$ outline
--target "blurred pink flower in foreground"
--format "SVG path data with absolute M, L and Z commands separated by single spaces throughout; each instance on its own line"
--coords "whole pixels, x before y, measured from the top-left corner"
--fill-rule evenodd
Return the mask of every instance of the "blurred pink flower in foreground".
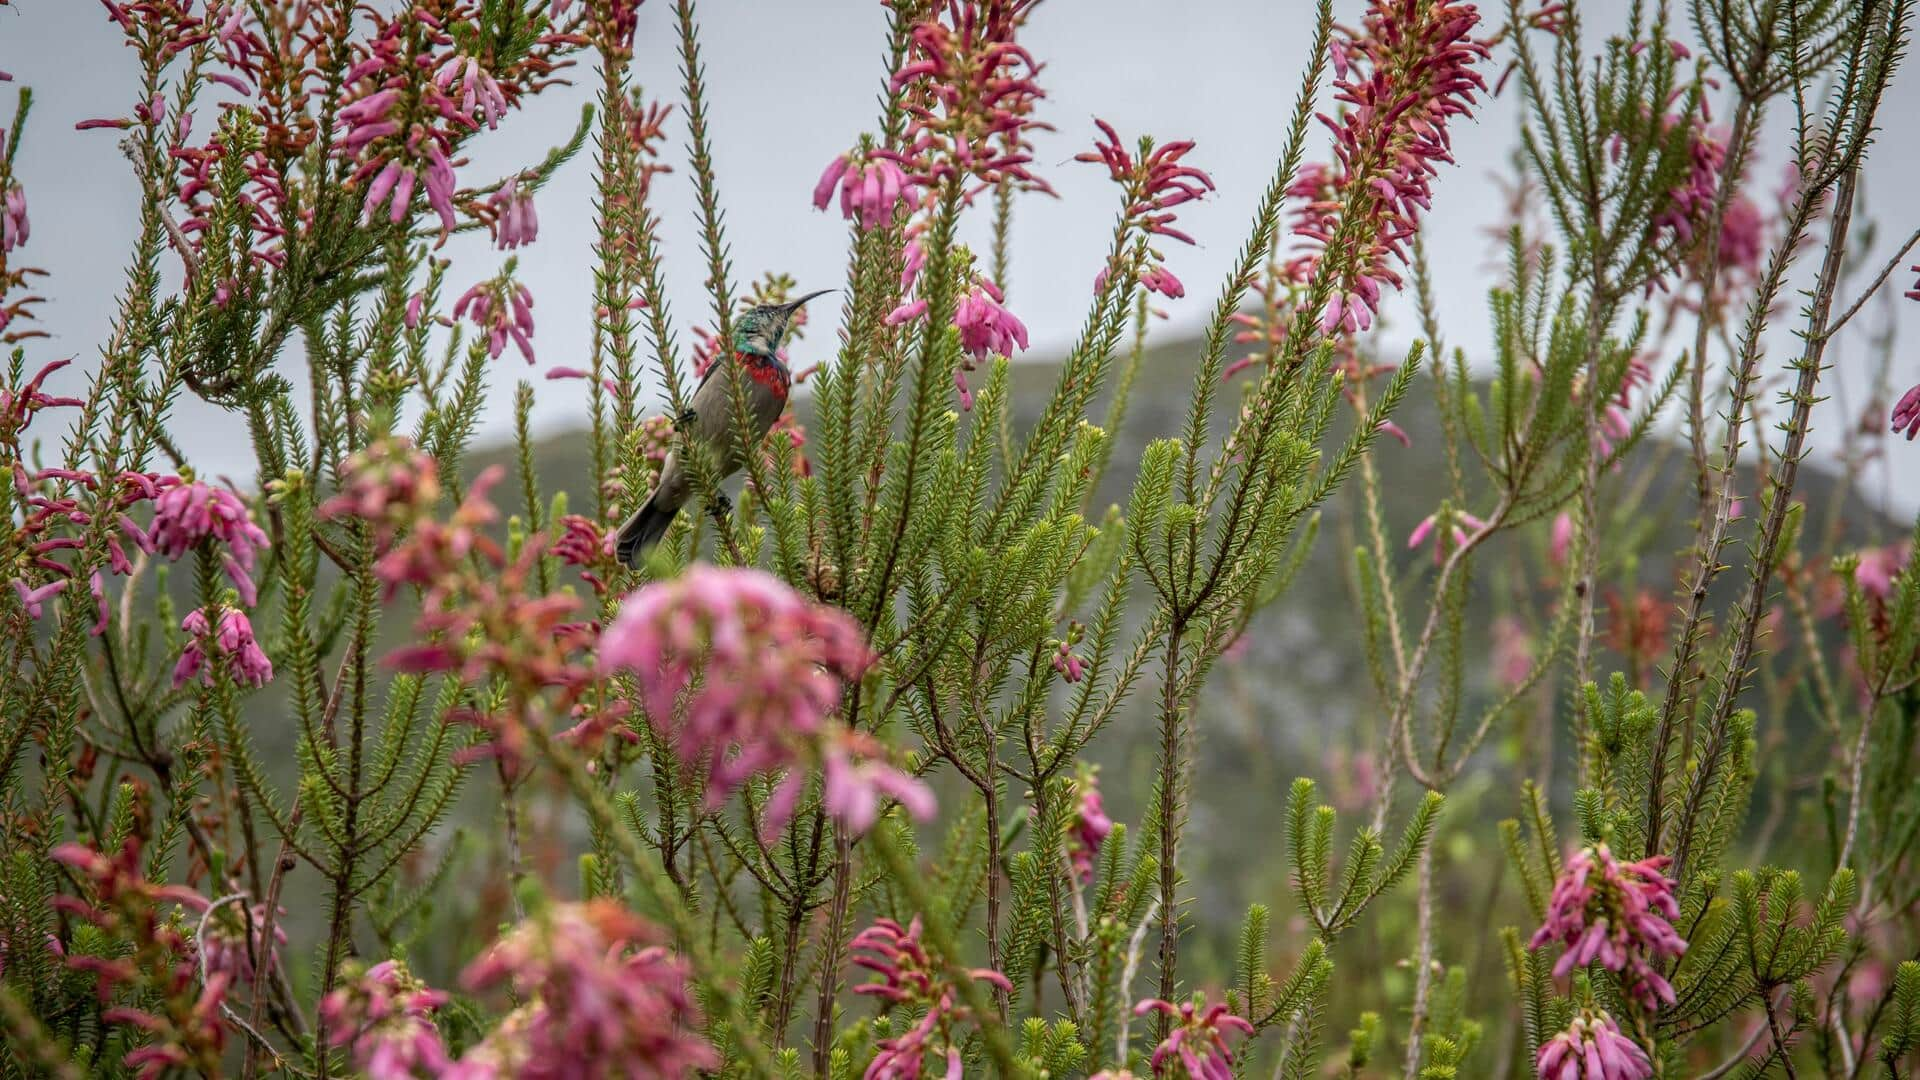
M 932 811 L 931 797 L 921 785 L 883 764 L 883 746 L 869 736 L 831 729 L 825 721 L 839 706 L 844 685 L 859 681 L 872 660 L 859 624 L 845 610 L 811 602 L 771 574 L 755 569 L 722 569 L 698 563 L 677 579 L 648 585 L 629 595 L 601 638 L 600 669 L 632 671 L 649 721 L 687 766 L 707 769 L 709 806 L 718 806 L 751 776 L 780 769 L 789 771 L 767 805 L 762 833 L 778 831 L 793 812 L 810 766 L 819 763 L 824 769 L 829 810 L 856 831 L 872 824 L 881 795 L 896 797 L 921 817 Z M 684 716 L 674 720 L 684 695 Z
M 1572 969 L 1595 963 L 1621 974 L 1625 988 L 1648 1010 L 1675 1001 L 1673 989 L 1654 967 L 1660 960 L 1685 953 L 1687 945 L 1671 924 L 1680 912 L 1673 894 L 1674 883 L 1661 872 L 1671 861 L 1667 856 L 1655 856 L 1631 863 L 1620 863 L 1605 844 L 1584 849 L 1569 859 L 1551 895 L 1546 920 L 1528 943 L 1531 950 L 1558 941 L 1567 948 L 1553 969 L 1556 977 L 1565 977 Z
M 1158 1011 L 1170 1017 L 1174 1023 L 1168 1035 L 1155 1049 L 1150 1062 L 1156 1074 L 1161 1076 L 1168 1060 L 1177 1057 L 1193 1080 L 1210 1080 L 1233 1077 L 1233 1057 L 1226 1040 L 1229 1034 L 1251 1036 L 1255 1029 L 1249 1021 L 1231 1012 L 1226 1004 L 1207 1006 L 1203 995 L 1196 995 L 1194 1000 L 1178 1005 L 1159 999 L 1147 999 L 1134 1007 L 1136 1016 Z
M 1537 1080 L 1645 1080 L 1653 1075 L 1651 1063 L 1642 1048 L 1624 1035 L 1612 1017 L 1603 1010 L 1585 1008 L 1575 1015 L 1568 1028 L 1540 1046 L 1536 1060 Z
M 354 1066 L 373 1080 L 411 1080 L 420 1075 L 439 1076 L 450 1066 L 449 1057 L 432 1015 L 449 1000 L 444 992 L 431 989 L 414 977 L 401 961 L 389 960 L 376 964 L 325 996 L 319 1012 L 328 1025 L 328 1045 L 350 1047 Z
M 649 923 L 611 900 L 554 904 L 509 931 L 463 973 L 463 983 L 473 991 L 506 984 L 525 1005 L 510 1021 L 518 1062 L 506 1075 L 547 1080 L 601 1074 L 605 1069 L 630 1077 L 674 1077 L 720 1066 L 720 1058 L 695 1030 L 700 1015 L 686 986 L 690 969 L 678 955 L 655 943 L 658 934 Z M 496 1076 L 485 1064 L 486 1052 L 476 1046 L 475 1060 L 454 1072 L 462 1076 Z
M 211 626 L 204 608 L 191 611 L 181 623 L 181 629 L 191 636 L 173 671 L 173 685 L 176 689 L 198 676 L 207 687 L 214 685 L 211 661 L 224 661 L 229 675 L 235 683 L 256 687 L 264 686 L 273 676 L 272 664 L 256 641 L 250 622 L 244 612 L 230 607 L 219 610 L 217 629 Z

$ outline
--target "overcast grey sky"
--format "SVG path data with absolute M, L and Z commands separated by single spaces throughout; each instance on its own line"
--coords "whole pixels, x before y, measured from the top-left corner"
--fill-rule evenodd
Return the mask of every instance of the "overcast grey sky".
M 1311 5 L 1304 0 L 1192 0 L 1179 6 L 1145 0 L 1049 0 L 1035 15 L 1024 41 L 1045 64 L 1043 117 L 1060 130 L 1038 136 L 1038 168 L 1062 198 L 1027 197 L 1016 210 L 1009 306 L 1031 327 L 1035 355 L 1048 355 L 1068 343 L 1083 318 L 1115 206 L 1103 169 L 1070 160 L 1092 140 L 1094 115 L 1110 120 L 1128 140 L 1140 133 L 1198 141 L 1188 160 L 1210 171 L 1220 187 L 1213 199 L 1181 209 L 1182 224 L 1201 244 L 1169 251 L 1170 264 L 1188 285 L 1188 298 L 1166 304 L 1174 333 L 1203 321 L 1280 149 L 1287 110 L 1305 64 Z M 843 280 L 846 231 L 838 216 L 813 211 L 808 196 L 823 164 L 873 122 L 885 23 L 878 0 L 709 0 L 701 8 L 715 155 L 736 272 L 746 281 L 769 269 L 792 274 L 802 288 L 835 287 Z M 33 360 L 75 356 L 77 370 L 93 364 L 124 279 L 124 257 L 135 227 L 135 189 L 113 131 L 75 132 L 82 118 L 127 115 L 136 93 L 134 58 L 94 0 L 17 0 L 0 10 L 0 67 L 39 96 L 16 173 L 27 191 L 34 231 L 27 261 L 50 271 L 41 323 L 54 337 L 31 345 Z M 583 363 L 590 320 L 591 173 L 583 154 L 539 195 L 540 240 L 519 254 L 524 278 L 537 297 L 539 366 L 531 371 L 510 351 L 497 362 L 483 438 L 507 433 L 514 380 L 535 378 L 538 422 L 545 431 L 574 427 L 584 418 L 584 384 L 539 380 L 545 367 Z M 1427 228 L 1449 343 L 1476 352 L 1486 343 L 1487 224 L 1500 216 L 1500 190 L 1489 180 L 1516 142 L 1515 94 L 1511 90 L 1453 129 L 1458 166 L 1444 171 Z M 1920 141 L 1907 120 L 1920 110 L 1920 76 L 1910 63 L 1898 80 L 1866 178 L 1869 215 L 1881 225 L 1869 261 L 1876 269 L 1920 220 L 1908 193 L 1920 166 Z M 551 91 L 475 144 L 471 177 L 486 177 L 535 158 L 571 130 L 589 90 L 582 85 Z M 657 187 L 671 294 L 683 342 L 691 319 L 705 313 L 689 183 L 683 168 Z M 1837 346 L 1837 391 L 1856 412 L 1866 390 L 1858 373 L 1870 324 L 1897 317 L 1906 343 L 1894 375 L 1903 387 L 1920 377 L 1920 304 L 1900 300 L 1865 314 Z M 234 417 L 190 400 L 175 426 L 194 459 L 245 482 L 252 464 L 243 428 Z M 642 8 L 635 65 L 649 92 L 678 101 L 670 4 Z M 1920 503 L 1920 446 L 1901 444 L 1878 486 L 1907 508 Z M 504 257 L 475 236 L 449 245 L 456 289 L 493 274 Z M 1590 34 L 1612 23 L 1626 0 L 1585 3 Z M 797 347 L 801 365 L 823 358 L 831 344 L 819 334 Z M 1780 173 L 1778 153 L 1764 156 L 1754 175 L 1770 191 Z M 1406 307 L 1395 306 L 1402 328 L 1387 327 L 1385 341 L 1405 341 Z M 668 127 L 675 156 L 685 139 L 678 117 Z M 1834 408 L 1817 436 L 1830 437 L 1842 419 Z M 0 117 L 11 116 L 11 93 L 0 88 Z M 1337 0 L 1342 17 L 1358 13 L 1358 0 Z M 1791 340 L 1781 337 L 1769 363 L 1785 358 Z M 1903 270 L 1891 297 L 1914 284 Z

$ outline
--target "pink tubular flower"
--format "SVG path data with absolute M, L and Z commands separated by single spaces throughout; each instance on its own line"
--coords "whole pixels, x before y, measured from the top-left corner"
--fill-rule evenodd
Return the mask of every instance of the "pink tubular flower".
M 44 602 L 63 591 L 70 584 L 69 579 L 59 578 L 30 589 L 24 581 L 16 577 L 12 582 L 21 604 L 30 618 L 40 618 L 44 612 Z
M 1718 248 L 1721 265 L 1749 276 L 1757 274 L 1766 251 L 1766 222 L 1758 205 L 1745 195 L 1738 195 L 1730 202 L 1722 222 Z
M 521 1058 L 511 1075 L 546 1080 L 597 1075 L 612 1066 L 616 1074 L 635 1078 L 683 1076 L 720 1066 L 719 1056 L 695 1031 L 699 1013 L 687 988 L 688 966 L 679 956 L 653 942 L 659 937 L 651 925 L 612 900 L 594 900 L 553 905 L 508 932 L 464 972 L 463 983 L 472 990 L 507 984 L 526 1005 L 516 1015 L 513 1043 Z
M 894 159 L 877 155 L 862 155 L 850 152 L 834 158 L 823 172 L 813 191 L 813 205 L 820 210 L 827 209 L 836 185 L 840 190 L 840 210 L 845 219 L 858 222 L 863 229 L 871 230 L 891 223 L 902 205 L 911 206 L 915 200 L 915 183 Z
M 989 3 L 948 2 L 931 6 L 931 14 L 911 29 L 909 61 L 893 74 L 892 87 L 902 98 L 910 118 L 905 147 L 896 156 L 916 184 L 933 188 L 949 177 L 974 179 L 976 193 L 1006 180 L 1039 190 L 1051 189 L 1027 169 L 1033 158 L 1026 133 L 1047 127 L 1031 118 L 1044 94 L 1035 79 L 1042 67 L 1015 39 L 1034 0 L 999 0 Z
M 1495 619 L 1492 629 L 1493 649 L 1493 672 L 1498 683 L 1508 689 L 1516 689 L 1524 684 L 1532 673 L 1536 657 L 1532 637 L 1520 619 L 1512 615 L 1501 615 Z
M 475 284 L 455 302 L 453 318 L 466 318 L 486 332 L 488 354 L 497 360 L 510 338 L 530 365 L 536 361 L 531 337 L 534 331 L 533 297 L 524 285 L 501 280 Z
M 320 1005 L 320 1015 L 327 1021 L 329 1046 L 349 1048 L 355 1068 L 373 1080 L 409 1080 L 421 1076 L 441 1076 L 451 1062 L 432 1015 L 449 1000 L 446 994 L 420 983 L 400 960 L 387 960 L 371 967 L 327 995 Z
M 0 255 L 9 252 L 26 243 L 30 235 L 30 225 L 24 191 L 18 183 L 12 183 L 4 192 L 0 192 Z M 5 153 L 4 132 L 0 132 L 0 153 Z
M 252 521 L 246 506 L 235 493 L 200 482 L 183 483 L 175 480 L 155 497 L 155 512 L 148 538 L 155 553 L 175 561 L 209 539 L 227 547 L 222 566 L 244 603 L 251 607 L 257 600 L 256 590 L 250 576 L 254 566 L 256 550 L 270 546 L 266 534 Z
M 1204 995 L 1196 995 L 1194 1000 L 1178 1006 L 1160 999 L 1144 1000 L 1134 1007 L 1135 1016 L 1159 1011 L 1176 1021 L 1167 1036 L 1156 1048 L 1150 1061 L 1156 1075 L 1161 1075 L 1168 1060 L 1177 1056 L 1191 1080 L 1231 1080 L 1233 1059 L 1225 1037 L 1229 1034 L 1251 1035 L 1255 1029 L 1250 1022 L 1230 1012 L 1226 1003 L 1206 1007 Z
M 1330 244 L 1355 234 L 1343 215 L 1358 214 L 1365 227 L 1351 250 L 1334 253 L 1336 266 L 1349 267 L 1333 285 L 1320 321 L 1322 333 L 1355 332 L 1370 328 L 1385 286 L 1398 290 L 1403 280 L 1391 264 L 1407 264 L 1409 244 L 1430 204 L 1437 164 L 1453 162 L 1447 125 L 1455 117 L 1470 114 L 1476 92 L 1486 88 L 1474 66 L 1489 55 L 1489 48 L 1471 35 L 1480 18 L 1473 5 L 1462 0 L 1371 0 L 1360 26 L 1331 44 L 1335 96 L 1344 106 L 1338 117 L 1319 117 L 1334 134 L 1335 164 L 1304 169 L 1287 194 L 1308 200 L 1296 215 L 1295 230 L 1312 248 L 1287 264 L 1287 277 L 1300 284 L 1312 279 Z
M 1584 1008 L 1574 1018 L 1568 1028 L 1541 1045 L 1536 1058 L 1537 1080 L 1645 1080 L 1654 1074 L 1646 1052 L 1622 1032 L 1612 1017 L 1603 1010 Z
M 1067 855 L 1075 877 L 1083 885 L 1091 883 L 1094 876 L 1095 864 L 1105 840 L 1110 834 L 1114 826 L 1112 819 L 1104 813 L 1102 797 L 1097 785 L 1097 770 L 1084 766 L 1073 784 L 1077 799 L 1067 837 Z
M 1191 245 L 1193 237 L 1172 227 L 1177 216 L 1172 209 L 1214 190 L 1214 183 L 1206 173 L 1180 161 L 1195 145 L 1190 141 L 1175 141 L 1156 147 L 1150 138 L 1141 138 L 1138 161 L 1122 144 L 1117 132 L 1103 120 L 1095 119 L 1104 141 L 1096 141 L 1096 150 L 1077 154 L 1075 160 L 1106 165 L 1111 179 L 1124 187 L 1127 226 L 1146 236 L 1162 236 Z M 1148 248 L 1146 265 L 1137 270 L 1136 279 L 1148 290 L 1175 299 L 1185 296 L 1184 284 L 1164 266 L 1164 255 L 1156 249 Z M 1110 268 L 1103 268 L 1095 280 L 1095 294 L 1104 293 Z
M 191 636 L 174 670 L 173 685 L 177 688 L 198 676 L 208 686 L 214 685 L 210 660 L 224 660 L 230 676 L 235 683 L 257 687 L 263 686 L 274 677 L 272 664 L 254 638 L 252 627 L 244 612 L 234 608 L 224 608 L 219 612 L 217 629 L 211 627 L 204 608 L 189 613 L 181 623 L 181 629 Z M 210 644 L 212 656 L 206 652 Z
M 765 571 L 693 565 L 678 579 L 648 585 L 629 595 L 601 638 L 600 669 L 633 671 L 650 724 L 671 744 L 685 765 L 708 768 L 708 803 L 718 805 L 751 775 L 803 764 L 820 752 L 826 717 L 838 707 L 843 684 L 858 681 L 872 660 L 858 624 L 842 609 L 812 603 Z M 766 828 L 777 831 L 793 805 L 802 776 L 796 768 L 776 795 Z M 677 725 L 675 704 L 693 685 L 701 675 Z
M 1920 432 L 1920 383 L 1905 392 L 1895 405 L 1890 415 L 1891 431 L 1896 434 L 1904 431 L 1908 441 L 1912 441 Z
M 538 222 L 532 194 L 520 192 L 517 178 L 502 186 L 489 198 L 489 208 L 492 214 L 492 224 L 497 247 L 502 250 L 512 250 L 535 241 L 538 233 Z
M 1671 859 L 1658 855 L 1632 863 L 1618 862 L 1604 843 L 1584 849 L 1568 860 L 1550 898 L 1547 918 L 1528 944 L 1534 950 L 1558 940 L 1567 947 L 1554 969 L 1555 977 L 1563 977 L 1574 968 L 1598 962 L 1605 968 L 1620 973 L 1626 989 L 1648 1009 L 1675 1002 L 1673 990 L 1653 965 L 1662 959 L 1683 954 L 1688 946 L 1670 924 L 1679 914 L 1672 881 L 1661 872 Z
M 965 373 L 991 354 L 1010 356 L 1017 350 L 1023 351 L 1029 347 L 1026 326 L 1003 306 L 1004 296 L 995 284 L 983 277 L 976 277 L 976 281 L 957 302 L 952 324 L 959 330 L 961 347 L 966 356 L 955 372 L 956 386 L 964 409 L 971 410 L 972 396 Z
M 1854 575 L 1855 581 L 1863 594 L 1884 602 L 1892 598 L 1897 581 L 1908 561 L 1910 554 L 1906 544 L 1891 544 L 1860 551 Z
M 876 996 L 890 1009 L 897 1006 L 927 1010 L 918 1023 L 904 1034 L 878 1043 L 878 1052 L 865 1071 L 863 1080 L 911 1080 L 920 1076 L 925 1055 L 931 1050 L 944 1058 L 948 1077 L 959 1076 L 960 1060 L 954 1025 L 966 1017 L 966 1010 L 955 1002 L 955 991 L 944 968 L 928 952 L 921 940 L 922 920 L 917 914 L 907 928 L 884 916 L 856 935 L 849 944 L 853 963 L 878 973 L 881 979 L 854 987 L 854 993 Z M 1011 992 L 1011 982 L 1000 972 L 985 968 L 969 970 L 969 977 Z

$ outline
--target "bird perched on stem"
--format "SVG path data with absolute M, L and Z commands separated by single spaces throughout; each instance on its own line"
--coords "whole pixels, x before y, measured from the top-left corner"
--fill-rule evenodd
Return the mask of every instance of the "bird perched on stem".
M 833 290 L 821 290 L 784 304 L 757 305 L 734 319 L 732 356 L 721 356 L 709 369 L 674 427 L 719 454 L 721 480 L 742 468 L 741 452 L 755 448 L 785 408 L 792 376 L 778 354 L 795 314 L 810 300 Z M 691 492 L 691 479 L 676 448 L 667 454 L 652 494 L 618 530 L 615 549 L 621 562 L 637 568 L 640 557 L 665 534 Z M 737 364 L 752 430 L 739 439 L 732 430 L 736 419 L 729 373 Z

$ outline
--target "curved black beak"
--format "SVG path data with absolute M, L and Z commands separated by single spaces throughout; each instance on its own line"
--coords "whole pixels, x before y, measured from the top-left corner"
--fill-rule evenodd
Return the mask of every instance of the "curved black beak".
M 820 296 L 835 292 L 835 289 L 827 289 L 810 293 L 780 306 L 790 313 L 796 311 L 811 300 Z

